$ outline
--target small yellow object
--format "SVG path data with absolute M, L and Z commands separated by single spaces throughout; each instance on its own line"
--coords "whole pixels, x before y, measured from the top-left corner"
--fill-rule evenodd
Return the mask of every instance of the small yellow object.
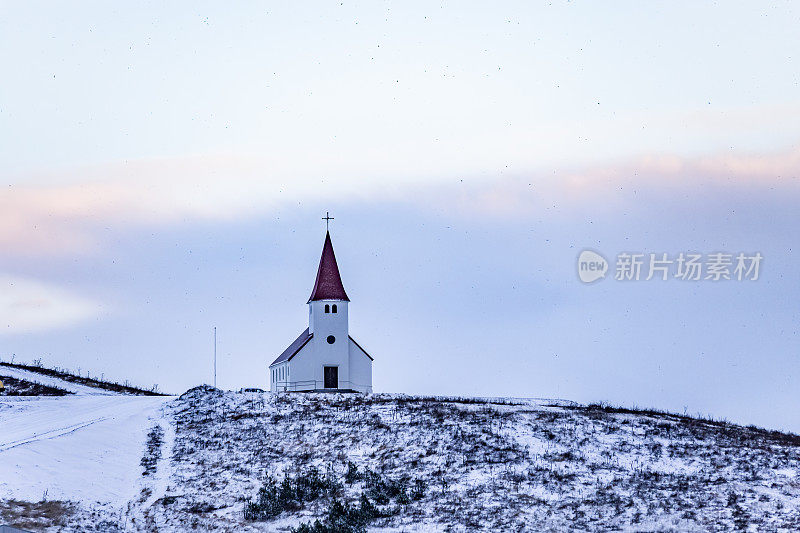
M 0 391 L 3 391 L 4 389 L 4 385 L 2 380 L 0 380 Z

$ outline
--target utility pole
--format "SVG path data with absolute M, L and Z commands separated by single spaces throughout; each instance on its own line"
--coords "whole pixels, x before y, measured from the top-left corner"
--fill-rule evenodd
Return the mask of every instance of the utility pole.
M 214 374 L 213 384 L 216 389 L 217 385 L 217 329 L 214 325 L 214 362 L 213 366 Z

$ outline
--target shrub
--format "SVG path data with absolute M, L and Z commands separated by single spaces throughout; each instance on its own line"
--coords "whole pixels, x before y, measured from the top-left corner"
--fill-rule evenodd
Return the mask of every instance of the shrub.
M 278 484 L 274 478 L 270 477 L 260 489 L 254 500 L 249 500 L 245 503 L 244 516 L 246 520 L 255 521 L 273 518 L 286 511 L 303 509 L 304 504 L 325 496 L 331 496 L 340 492 L 341 486 L 332 476 L 320 474 L 319 470 L 312 467 L 294 478 L 286 477 Z
M 421 499 L 425 496 L 426 484 L 424 480 L 420 478 L 415 480 L 414 486 L 411 493 L 411 499 L 417 501 Z
M 345 505 L 335 498 L 332 502 L 323 521 L 317 520 L 313 523 L 307 522 L 293 529 L 293 533 L 366 533 L 368 523 L 381 515 L 366 495 L 362 494 L 358 506 Z

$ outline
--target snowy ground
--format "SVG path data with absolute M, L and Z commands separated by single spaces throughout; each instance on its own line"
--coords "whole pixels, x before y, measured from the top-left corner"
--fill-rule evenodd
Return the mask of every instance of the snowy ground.
M 78 395 L 59 397 L 11 397 L 0 399 L 0 499 L 11 498 L 38 502 L 41 498 L 95 502 L 108 502 L 121 505 L 136 496 L 140 475 L 139 468 L 146 430 L 150 418 L 158 416 L 160 406 L 166 397 L 145 397 L 93 395 Z
M 68 396 L 0 396 L 0 524 L 17 519 L 19 514 L 26 516 L 35 515 L 43 509 L 65 512 L 70 510 L 52 506 L 53 502 L 76 502 L 73 510 L 84 513 L 96 508 L 104 515 L 117 513 L 141 492 L 141 461 L 147 429 L 162 418 L 162 407 L 170 397 L 123 395 L 16 368 L 0 367 L 0 374 L 17 379 L 70 391 Z M 54 522 L 50 518 L 39 520 L 18 519 L 14 521 L 36 530 L 38 524 Z
M 296 476 L 312 465 L 338 480 L 344 480 L 349 463 L 410 486 L 418 479 L 427 487 L 422 497 L 406 503 L 383 505 L 386 516 L 369 524 L 372 531 L 727 531 L 731 530 L 800 531 L 800 437 L 722 423 L 651 412 L 628 412 L 543 401 L 455 399 L 384 395 L 229 393 L 205 387 L 191 390 L 179 398 L 71 396 L 0 402 L 0 514 L 4 499 L 39 501 L 46 489 L 49 498 L 75 501 L 54 531 L 183 531 L 191 529 L 227 531 L 285 531 L 326 514 L 332 502 L 325 497 L 268 520 L 253 522 L 244 520 L 245 501 L 253 498 L 267 477 Z M 338 500 L 355 503 L 367 488 L 363 482 L 343 482 Z

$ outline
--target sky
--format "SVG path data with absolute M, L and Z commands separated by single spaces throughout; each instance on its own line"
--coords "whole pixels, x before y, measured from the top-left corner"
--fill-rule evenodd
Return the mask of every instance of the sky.
M 218 330 L 218 383 L 222 388 L 268 387 L 268 365 L 307 325 L 306 301 L 312 289 L 329 210 L 333 242 L 350 305 L 350 333 L 374 356 L 373 387 L 379 392 L 556 398 L 657 408 L 800 432 L 800 357 L 797 229 L 800 225 L 800 9 L 793 3 L 628 2 L 608 7 L 595 2 L 395 3 L 318 2 L 300 9 L 288 3 L 108 2 L 6 2 L 0 13 L 0 359 L 49 364 L 176 393 L 213 379 L 213 327 Z M 758 280 L 615 280 L 616 258 L 622 253 L 762 254 Z M 587 285 L 578 278 L 577 257 L 587 248 L 609 261 L 607 277 Z

